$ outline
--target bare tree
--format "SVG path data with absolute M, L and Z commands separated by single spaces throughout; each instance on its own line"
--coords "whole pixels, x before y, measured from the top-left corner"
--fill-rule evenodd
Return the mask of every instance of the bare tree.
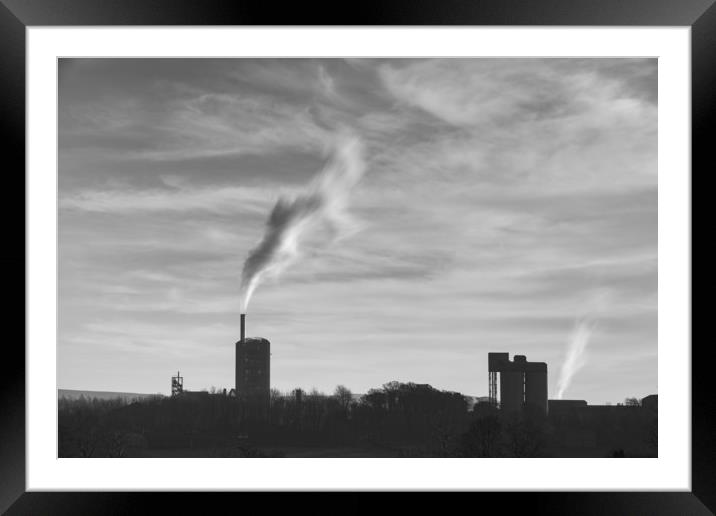
M 502 439 L 502 427 L 498 416 L 496 412 L 493 411 L 480 415 L 473 420 L 467 431 L 462 437 L 462 455 L 469 457 L 494 457 L 499 455 L 500 440 Z
M 343 410 L 347 411 L 353 399 L 352 392 L 346 387 L 342 385 L 338 385 L 335 389 L 333 396 L 338 402 Z

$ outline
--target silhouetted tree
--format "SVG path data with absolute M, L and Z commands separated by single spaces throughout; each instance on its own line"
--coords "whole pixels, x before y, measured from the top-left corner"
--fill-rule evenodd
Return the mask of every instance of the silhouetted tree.
M 649 450 L 654 456 L 658 456 L 658 416 L 655 410 L 652 412 L 647 414 L 648 421 L 647 426 L 647 432 L 646 443 Z
M 374 411 L 385 411 L 387 408 L 386 395 L 384 391 L 379 389 L 370 389 L 366 394 L 361 397 L 361 402 L 367 406 Z
M 461 437 L 460 455 L 467 457 L 495 457 L 499 455 L 500 447 L 500 442 L 502 438 L 502 425 L 498 413 L 496 409 L 485 409 L 476 415 L 475 419 L 471 422 L 467 430 Z
M 543 423 L 538 416 L 527 412 L 521 414 L 510 417 L 505 428 L 507 448 L 510 456 L 517 457 L 534 457 L 538 456 L 543 443 Z
M 117 431 L 108 431 L 104 438 L 104 444 L 106 448 L 108 457 L 117 458 L 125 456 L 126 442 L 125 434 Z
M 347 412 L 353 400 L 353 396 L 351 391 L 346 387 L 342 385 L 338 385 L 335 389 L 334 393 L 334 397 L 338 402 L 341 408 L 346 412 Z
M 339 385 L 330 396 L 313 389 L 307 393 L 299 389 L 285 393 L 273 389 L 270 394 L 269 417 L 259 416 L 245 400 L 225 396 L 219 390 L 202 396 L 159 397 L 137 400 L 60 399 L 58 403 L 59 456 L 96 457 L 143 455 L 160 448 L 196 448 L 216 456 L 260 456 L 267 453 L 265 446 L 370 447 L 395 456 L 412 457 L 428 456 L 441 457 L 465 456 L 474 457 L 516 456 L 529 457 L 565 447 L 593 447 L 605 456 L 619 450 L 631 456 L 643 456 L 657 451 L 657 414 L 655 409 L 574 411 L 556 419 L 550 415 L 548 432 L 544 413 L 529 407 L 519 414 L 508 415 L 488 404 L 478 404 L 468 413 L 465 397 L 458 393 L 438 390 L 427 384 L 393 382 L 370 390 L 356 402 L 346 386 Z M 568 436 L 573 444 L 565 445 Z
M 658 425 L 655 419 L 650 426 L 648 432 L 647 443 L 650 449 L 655 455 L 658 454 Z

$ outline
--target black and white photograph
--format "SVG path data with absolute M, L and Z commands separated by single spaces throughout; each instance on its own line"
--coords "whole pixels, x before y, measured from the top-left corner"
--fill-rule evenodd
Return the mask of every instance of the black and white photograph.
M 187 457 L 269 458 L 556 457 L 633 458 L 658 457 L 658 109 L 657 58 L 450 58 L 59 58 L 58 63 L 57 457 Z

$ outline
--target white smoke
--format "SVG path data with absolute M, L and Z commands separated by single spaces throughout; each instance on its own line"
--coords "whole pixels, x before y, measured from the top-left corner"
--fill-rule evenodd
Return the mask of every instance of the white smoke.
M 557 390 L 556 399 L 561 399 L 568 388 L 575 374 L 583 367 L 586 362 L 586 349 L 596 325 L 590 317 L 582 317 L 576 321 L 575 326 L 568 340 L 566 356 L 561 368 Z
M 301 244 L 312 230 L 323 224 L 327 225 L 332 231 L 334 241 L 349 235 L 355 230 L 355 225 L 347 212 L 348 197 L 352 189 L 361 178 L 365 169 L 362 144 L 357 137 L 344 132 L 338 135 L 333 145 L 331 160 L 305 191 L 293 197 L 283 196 L 279 198 L 269 215 L 264 235 L 255 248 L 251 250 L 243 266 L 241 286 L 241 312 L 245 313 L 252 295 L 256 288 L 265 278 L 278 275 L 294 262 L 299 255 Z

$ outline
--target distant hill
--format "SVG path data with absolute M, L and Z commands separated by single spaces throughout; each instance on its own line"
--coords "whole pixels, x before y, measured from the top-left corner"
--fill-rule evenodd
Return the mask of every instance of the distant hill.
M 130 401 L 134 399 L 140 399 L 164 395 L 160 394 L 132 393 L 122 392 L 100 391 L 70 390 L 72 389 L 58 389 L 58 400 L 63 398 L 73 400 L 78 399 L 83 396 L 86 398 L 90 399 L 94 398 L 103 400 L 116 399 L 121 399 L 126 401 Z

